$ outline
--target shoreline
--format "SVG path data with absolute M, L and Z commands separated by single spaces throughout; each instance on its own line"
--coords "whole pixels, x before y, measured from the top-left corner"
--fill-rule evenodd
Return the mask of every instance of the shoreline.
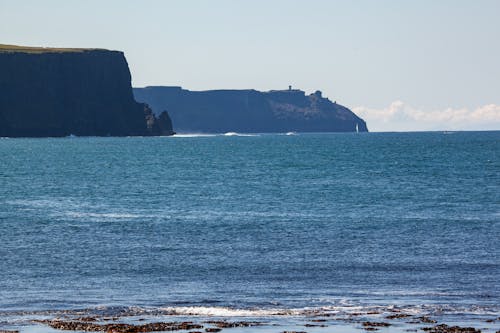
M 58 310 L 22 312 L 0 312 L 0 333 L 29 333 L 33 332 L 52 333 L 65 331 L 86 332 L 112 332 L 116 333 L 129 332 L 158 332 L 175 331 L 181 333 L 215 333 L 219 332 L 248 333 L 257 331 L 263 333 L 328 333 L 339 330 L 346 333 L 375 331 L 386 332 L 459 333 L 500 332 L 500 313 L 482 313 L 484 314 L 433 312 L 416 312 L 404 307 L 376 307 L 368 308 L 353 307 L 286 309 L 241 309 L 221 307 L 198 307 L 142 308 L 138 307 L 122 308 L 101 308 L 73 310 Z

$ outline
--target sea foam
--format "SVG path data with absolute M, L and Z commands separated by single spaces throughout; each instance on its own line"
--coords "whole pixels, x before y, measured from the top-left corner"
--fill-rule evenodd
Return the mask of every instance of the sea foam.
M 233 136 L 246 137 L 253 137 L 258 136 L 260 135 L 254 134 L 241 133 L 235 132 L 227 132 L 222 135 L 229 137 Z

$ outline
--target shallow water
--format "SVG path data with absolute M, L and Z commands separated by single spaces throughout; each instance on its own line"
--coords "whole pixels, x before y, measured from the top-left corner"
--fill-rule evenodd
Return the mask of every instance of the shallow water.
M 395 306 L 410 312 L 454 316 L 472 322 L 500 315 L 500 132 L 458 132 L 450 134 L 426 133 L 309 134 L 240 136 L 236 134 L 212 136 L 191 135 L 165 138 L 0 139 L 0 326 L 27 319 L 26 310 L 37 316 L 55 310 L 103 308 L 115 313 L 131 307 L 150 310 L 173 308 L 181 314 L 183 308 L 196 306 L 202 316 L 218 315 L 225 311 L 301 311 L 305 308 L 348 309 L 361 312 L 378 305 L 385 310 Z

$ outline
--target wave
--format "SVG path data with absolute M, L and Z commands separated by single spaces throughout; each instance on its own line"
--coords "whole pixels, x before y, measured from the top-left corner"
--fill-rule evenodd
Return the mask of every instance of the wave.
M 13 206 L 20 210 L 35 211 L 43 210 L 45 214 L 56 219 L 65 219 L 69 218 L 79 220 L 98 221 L 105 221 L 126 219 L 149 218 L 153 218 L 158 216 L 157 214 L 145 213 L 144 211 L 128 210 L 122 208 L 110 207 L 103 204 L 93 204 L 68 198 L 52 198 L 48 199 L 17 199 L 5 201 L 5 204 Z
M 288 316 L 301 317 L 314 315 L 315 316 L 350 315 L 354 314 L 379 315 L 401 312 L 413 315 L 468 315 L 472 316 L 477 315 L 485 315 L 500 316 L 500 306 L 496 305 L 486 305 L 482 306 L 476 305 L 450 304 L 409 304 L 405 305 L 401 304 L 380 305 L 370 304 L 352 304 L 349 302 L 341 302 L 337 305 L 314 307 L 286 308 L 239 308 L 216 306 L 198 306 L 162 307 L 157 309 L 164 315 L 177 316 L 225 317 L 275 317 Z
M 159 309 L 169 315 L 205 316 L 212 317 L 210 316 L 219 317 L 265 317 L 274 316 L 297 315 L 301 314 L 299 310 L 287 309 L 242 309 L 226 307 L 222 307 L 187 306 L 183 307 L 169 307 L 161 308 Z
M 130 219 L 135 218 L 144 217 L 144 215 L 125 213 L 101 213 L 87 212 L 71 211 L 64 214 L 67 216 L 73 218 L 77 218 L 108 219 Z
M 228 136 L 228 137 L 232 136 L 247 137 L 255 137 L 260 135 L 254 134 L 249 134 L 234 132 L 227 132 L 222 135 L 224 136 Z
M 146 307 L 132 306 L 128 307 L 114 306 L 99 306 L 94 308 L 67 310 L 60 309 L 25 311 L 0 311 L 0 317 L 67 315 L 98 315 L 122 317 L 155 315 L 156 316 L 179 317 L 232 317 L 253 318 L 292 317 L 307 317 L 363 315 L 383 316 L 394 313 L 403 313 L 415 316 L 445 316 L 449 315 L 472 316 L 500 316 L 500 307 L 496 305 L 485 306 L 473 305 L 430 304 L 410 305 L 365 305 L 337 305 L 317 307 L 285 308 L 269 308 L 265 307 L 241 308 L 218 306 L 182 306 Z
M 188 138 L 205 137 L 212 137 L 216 136 L 218 135 L 214 134 L 196 133 L 185 133 L 181 134 L 175 134 L 171 137 L 178 138 Z
M 175 134 L 170 137 L 179 138 L 187 138 L 208 137 L 214 137 L 221 136 L 230 137 L 234 136 L 241 137 L 251 137 L 260 136 L 256 134 L 252 134 L 233 132 L 227 132 L 222 134 L 217 134 L 197 133 L 191 133 Z

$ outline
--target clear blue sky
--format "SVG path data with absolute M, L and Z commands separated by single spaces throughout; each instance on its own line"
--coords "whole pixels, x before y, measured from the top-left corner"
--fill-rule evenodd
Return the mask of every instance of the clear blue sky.
M 179 85 L 192 90 L 227 88 L 252 88 L 263 90 L 286 88 L 289 84 L 309 92 L 319 89 L 328 97 L 356 110 L 379 130 L 417 129 L 500 129 L 500 0 L 416 0 L 412 1 L 392 0 L 339 1 L 323 0 L 189 0 L 167 1 L 86 0 L 79 1 L 57 0 L 0 0 L 0 43 L 9 44 L 69 47 L 99 47 L 125 51 L 132 73 L 134 86 L 159 85 Z

